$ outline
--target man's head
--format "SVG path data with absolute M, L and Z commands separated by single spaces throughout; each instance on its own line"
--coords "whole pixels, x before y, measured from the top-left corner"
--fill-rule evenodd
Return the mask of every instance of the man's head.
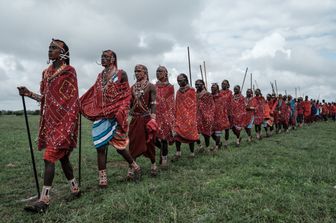
M 53 39 L 52 40 L 49 46 L 48 54 L 49 60 L 55 61 L 57 60 L 61 60 L 65 62 L 68 66 L 70 63 L 69 53 L 69 49 L 68 47 L 63 40 Z
M 270 101 L 272 99 L 272 95 L 271 94 L 267 94 L 267 101 Z
M 246 94 L 247 97 L 249 98 L 253 96 L 253 92 L 252 89 L 247 89 Z
M 148 81 L 148 70 L 146 66 L 141 64 L 137 64 L 134 69 L 135 75 L 137 82 L 140 81 L 147 79 Z
M 212 94 L 216 94 L 219 93 L 219 85 L 217 83 L 213 83 L 211 87 L 211 90 Z
M 102 66 L 107 67 L 111 66 L 112 65 L 116 67 L 117 67 L 117 57 L 115 53 L 111 50 L 104 50 L 102 53 L 101 58 L 101 62 Z
M 198 80 L 197 79 L 195 83 L 195 87 L 197 91 L 197 92 L 201 92 L 204 88 L 205 90 L 205 84 L 203 80 L 199 79 Z
M 177 76 L 177 81 L 180 87 L 185 87 L 188 83 L 188 79 L 186 74 L 182 73 Z
M 230 88 L 230 85 L 228 80 L 223 80 L 222 85 L 221 83 L 222 87 L 222 90 L 226 90 Z
M 258 96 L 262 95 L 261 94 L 261 90 L 260 89 L 256 89 L 255 91 L 255 95 Z
M 161 66 L 159 66 L 156 71 L 156 76 L 159 81 L 163 82 L 167 82 L 168 80 L 168 72 L 166 68 L 167 67 Z
M 240 86 L 238 85 L 237 84 L 234 88 L 234 94 L 239 94 L 240 92 Z

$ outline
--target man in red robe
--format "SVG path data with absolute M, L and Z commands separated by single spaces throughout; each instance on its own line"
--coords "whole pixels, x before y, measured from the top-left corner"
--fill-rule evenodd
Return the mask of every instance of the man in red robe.
M 156 72 L 157 82 L 155 86 L 156 88 L 156 119 L 158 126 L 157 136 L 156 143 L 161 150 L 161 158 L 162 162 L 161 163 L 162 167 L 167 167 L 168 163 L 168 143 L 173 143 L 174 139 L 173 138 L 174 116 L 175 112 L 174 90 L 174 86 L 169 83 L 168 76 L 168 72 L 165 66 L 159 66 Z
M 214 120 L 214 102 L 211 93 L 210 93 L 205 89 L 205 85 L 204 81 L 199 79 L 200 80 L 196 80 L 195 85 L 197 92 L 197 125 L 199 134 L 202 134 L 204 138 L 205 143 L 205 147 L 208 148 L 210 144 L 210 137 L 212 134 L 212 127 Z M 199 145 L 201 150 L 203 150 L 200 140 L 197 142 Z M 215 150 L 219 149 L 216 147 L 211 149 L 211 151 Z
M 194 143 L 199 139 L 198 135 L 197 122 L 197 110 L 196 93 L 194 88 L 190 87 L 188 83 L 188 77 L 183 73 L 177 76 L 177 81 L 180 87 L 176 94 L 175 109 L 175 121 L 174 132 L 175 136 L 174 136 L 176 148 L 176 153 L 172 161 L 177 161 L 181 156 L 181 143 L 188 143 L 190 151 L 190 158 L 193 158 L 195 156 L 194 151 Z
M 38 140 L 38 150 L 46 149 L 43 157 L 45 165 L 44 178 L 44 183 L 39 200 L 30 205 L 26 206 L 24 210 L 37 213 L 46 211 L 49 205 L 50 197 L 50 192 L 55 172 L 55 163 L 60 160 L 64 174 L 69 182 L 71 193 L 74 198 L 80 196 L 80 191 L 73 174 L 73 169 L 69 159 L 70 154 L 77 144 L 78 122 L 78 114 L 79 110 L 77 78 L 75 69 L 70 65 L 69 52 L 69 48 L 63 41 L 53 39 L 49 47 L 48 56 L 52 63 L 42 74 L 42 80 L 40 86 L 40 91 L 41 95 L 31 92 L 25 87 L 18 87 L 20 95 L 29 97 L 39 102 L 41 106 L 41 113 Z
M 297 119 L 298 127 L 302 127 L 304 118 L 304 114 L 303 99 L 302 97 L 299 97 L 297 103 Z
M 254 124 L 255 112 L 257 104 L 256 98 L 253 97 L 253 93 L 252 89 L 248 89 L 246 92 L 246 96 L 245 101 L 246 110 L 245 119 L 246 119 L 245 130 L 248 136 L 248 142 L 250 142 L 252 141 L 252 137 L 251 130 Z
M 254 122 L 256 134 L 256 138 L 259 139 L 261 139 L 261 125 L 263 124 L 264 118 L 264 111 L 265 103 L 266 103 L 264 98 L 261 94 L 260 88 L 255 90 L 255 95 L 254 100 L 256 104 L 254 118 Z
M 130 141 L 129 150 L 135 161 L 137 157 L 143 155 L 151 160 L 151 168 L 150 170 L 151 176 L 156 176 L 158 171 L 157 170 L 155 155 L 155 139 L 157 130 L 156 115 L 156 93 L 155 86 L 149 82 L 148 73 L 147 67 L 141 64 L 137 64 L 134 71 L 135 72 L 136 82 L 131 88 L 132 94 L 131 107 L 131 111 L 130 113 L 132 117 L 130 124 L 130 128 L 129 135 Z M 130 168 L 128 174 L 131 179 L 132 174 L 133 176 L 134 169 Z
M 267 94 L 267 101 L 265 101 L 264 106 L 264 124 L 263 122 L 264 129 L 266 133 L 266 137 L 269 137 L 271 134 L 272 129 L 273 131 L 273 123 L 274 119 L 272 114 L 271 107 L 273 107 L 273 104 L 271 104 L 272 98 L 271 94 Z
M 246 127 L 247 123 L 246 122 L 246 110 L 245 99 L 243 95 L 241 94 L 239 85 L 234 86 L 234 94 L 232 100 L 231 106 L 232 112 L 232 129 L 234 133 L 236 136 L 236 146 L 240 146 L 240 143 L 241 139 L 240 134 L 241 130 Z
M 229 90 L 230 86 L 229 81 L 224 79 L 221 85 L 222 89 L 220 93 L 223 98 L 224 102 L 224 106 L 221 108 L 223 109 L 222 116 L 223 114 L 222 118 L 224 122 L 224 128 L 225 132 L 224 141 L 224 146 L 226 149 L 228 145 L 229 133 L 230 128 L 232 128 L 232 123 L 231 119 L 232 113 L 232 106 L 231 104 L 233 95 L 231 90 Z
M 312 120 L 311 115 L 311 103 L 308 99 L 308 96 L 305 96 L 305 100 L 302 102 L 303 106 L 304 114 L 304 123 L 308 123 L 307 124 L 311 123 Z
M 126 72 L 117 68 L 117 55 L 111 50 L 106 50 L 102 52 L 101 63 L 104 68 L 104 70 L 99 74 L 95 83 L 80 99 L 81 109 L 82 114 L 91 121 L 93 121 L 92 132 L 93 141 L 97 151 L 97 155 L 99 182 L 99 188 L 106 188 L 108 184 L 108 181 L 106 169 L 106 158 L 108 145 L 112 145 L 117 151 L 129 164 L 131 168 L 135 169 L 138 174 L 140 168 L 133 159 L 126 148 L 129 141 L 127 134 L 128 130 L 128 117 L 131 95 L 130 87 L 128 82 L 128 78 Z
M 212 127 L 212 137 L 215 141 L 216 146 L 219 150 L 221 146 L 220 139 L 223 130 L 227 127 L 228 119 L 227 115 L 225 115 L 224 110 L 225 105 L 226 107 L 224 95 L 220 94 L 219 85 L 215 83 L 211 85 L 211 90 L 214 103 L 214 121 Z

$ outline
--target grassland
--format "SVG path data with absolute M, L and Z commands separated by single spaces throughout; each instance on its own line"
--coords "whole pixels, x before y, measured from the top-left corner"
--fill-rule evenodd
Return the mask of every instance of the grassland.
M 336 126 L 336 122 L 317 123 L 286 134 L 281 134 L 249 144 L 244 139 L 240 148 L 233 147 L 234 138 L 230 136 L 231 144 L 228 150 L 221 150 L 215 155 L 205 153 L 199 154 L 193 159 L 187 159 L 188 149 L 183 147 L 181 160 L 171 164 L 168 170 L 159 172 L 157 178 L 152 178 L 149 173 L 150 163 L 144 157 L 138 160 L 143 170 L 142 180 L 138 183 L 123 181 L 127 171 L 127 165 L 113 148 L 109 148 L 108 165 L 109 188 L 102 190 L 97 187 L 97 175 L 96 152 L 93 148 L 90 133 L 90 123 L 83 119 L 82 154 L 82 198 L 69 202 L 65 201 L 70 189 L 58 163 L 57 164 L 52 196 L 52 202 L 46 214 L 31 214 L 23 211 L 25 202 L 20 201 L 36 194 L 26 131 L 23 116 L 0 116 L 0 140 L 1 144 L 0 155 L 0 201 L 0 222 L 165 222 L 336 222 Z M 40 184 L 42 187 L 43 161 L 41 152 L 35 151 L 35 155 Z M 29 116 L 33 140 L 37 137 L 38 116 Z M 78 170 L 78 149 L 72 153 L 71 158 L 76 174 Z M 174 153 L 175 149 L 171 146 L 169 152 L 170 158 Z

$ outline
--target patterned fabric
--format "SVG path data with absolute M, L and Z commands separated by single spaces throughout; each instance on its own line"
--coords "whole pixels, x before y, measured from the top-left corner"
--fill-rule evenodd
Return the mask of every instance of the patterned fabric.
M 94 121 L 92 129 L 93 142 L 97 149 L 105 145 L 110 144 L 117 149 L 124 149 L 127 147 L 129 140 L 127 136 L 128 126 L 128 115 L 131 96 L 130 88 L 128 82 L 121 83 L 121 78 L 124 71 L 118 70 L 117 72 L 112 74 L 111 79 L 103 83 L 103 72 L 99 74 L 95 83 L 80 99 L 81 111 L 84 116 L 90 120 Z
M 230 115 L 231 117 L 233 111 L 232 110 L 232 100 L 233 96 L 232 91 L 228 89 L 229 90 L 223 90 L 219 93 L 223 96 L 224 104 L 223 108 L 222 106 L 223 112 L 223 116 L 222 118 L 224 122 L 224 129 L 229 129 L 231 128 L 233 123 L 231 123 L 230 119 Z
M 254 99 L 256 103 L 254 118 L 254 124 L 257 125 L 261 125 L 263 123 L 264 117 L 264 110 L 266 102 L 265 101 L 264 97 L 260 96 L 255 96 Z
M 225 107 L 226 109 L 225 99 L 223 95 L 221 94 L 214 94 L 216 95 L 212 95 L 214 103 L 214 120 L 212 128 L 213 132 L 219 131 L 220 132 L 224 130 L 225 129 L 230 128 L 230 125 L 227 113 Z
M 155 102 L 155 98 L 151 98 L 151 92 L 155 90 L 155 86 L 147 81 L 135 83 L 132 87 L 132 98 L 131 105 L 132 103 L 131 112 L 132 118 L 130 124 L 130 128 L 129 135 L 130 141 L 129 150 L 132 157 L 136 158 L 142 155 L 146 156 L 152 160 L 155 160 L 155 144 L 154 146 L 155 138 L 155 128 L 150 128 L 154 126 L 147 123 L 151 122 L 150 112 L 151 102 Z
M 116 74 L 113 74 L 111 80 L 108 81 L 105 87 L 103 85 L 103 73 L 100 73 L 95 83 L 80 99 L 81 107 L 81 111 L 84 116 L 90 120 L 95 121 L 104 118 L 113 118 L 115 117 L 122 131 L 126 133 L 128 130 L 128 116 L 131 97 L 131 93 L 129 83 L 125 82 L 121 83 L 121 77 L 124 71 L 118 70 Z
M 240 128 L 246 127 L 248 123 L 246 121 L 246 112 L 245 99 L 243 95 L 239 94 L 235 95 L 234 94 L 232 101 L 231 106 L 232 104 L 232 123 L 235 127 L 239 129 Z
M 197 122 L 198 132 L 204 135 L 209 136 L 212 134 L 212 127 L 214 120 L 214 102 L 211 93 L 210 93 L 205 90 L 201 91 L 203 92 L 197 93 Z
M 197 118 L 196 97 L 196 93 L 194 89 L 188 86 L 184 90 L 178 89 L 176 96 L 176 104 L 175 123 L 174 130 L 177 135 L 175 138 L 176 141 L 179 141 L 184 143 L 193 142 L 198 140 Z
M 92 134 L 94 146 L 98 149 L 110 143 L 108 142 L 114 137 L 117 127 L 118 124 L 115 119 L 101 119 L 94 122 L 93 123 L 92 130 Z
M 173 141 L 173 137 L 172 132 L 174 124 L 175 103 L 174 98 L 174 86 L 168 83 L 169 84 L 163 84 L 159 82 L 157 82 L 155 86 L 156 86 L 156 119 L 158 126 L 157 136 L 158 138 L 163 140 L 167 140 L 171 142 Z
M 257 103 L 256 98 L 252 98 L 252 97 L 250 98 L 245 98 L 245 102 L 246 110 L 245 116 L 246 120 L 245 119 L 246 126 L 251 126 L 253 125 L 254 117 L 255 113 L 255 108 L 257 107 Z M 250 108 L 254 108 L 254 109 L 250 109 Z M 249 127 L 251 128 L 253 127 Z
M 72 66 L 68 65 L 64 65 L 56 70 L 51 65 L 47 69 L 43 71 L 43 75 L 40 87 L 40 91 L 42 96 L 41 101 L 41 113 L 38 143 L 38 149 L 40 150 L 49 147 L 56 149 L 70 149 L 75 148 L 77 144 L 78 122 L 78 113 L 79 109 L 78 96 L 78 90 L 76 72 Z

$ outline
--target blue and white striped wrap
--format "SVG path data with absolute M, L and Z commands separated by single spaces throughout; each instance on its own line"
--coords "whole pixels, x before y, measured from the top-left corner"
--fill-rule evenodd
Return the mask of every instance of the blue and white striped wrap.
M 98 149 L 105 145 L 109 144 L 109 142 L 114 136 L 116 132 L 117 126 L 118 124 L 115 118 L 111 119 L 102 119 L 98 120 L 93 123 L 92 132 L 93 142 L 96 149 Z

